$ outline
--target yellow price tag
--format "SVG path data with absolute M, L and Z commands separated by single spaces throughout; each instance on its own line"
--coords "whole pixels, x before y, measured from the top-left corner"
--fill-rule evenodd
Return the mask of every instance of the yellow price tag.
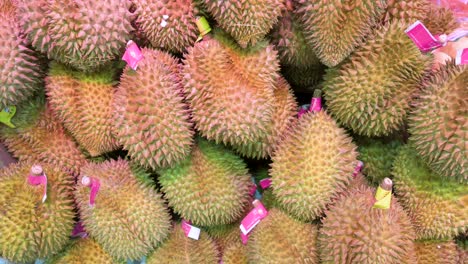
M 9 107 L 5 107 L 0 113 L 0 122 L 5 124 L 6 125 L 11 128 L 15 128 L 15 127 L 11 122 L 12 117 L 15 115 L 16 111 L 16 107 L 15 106 L 11 106 Z
M 377 201 L 374 203 L 373 208 L 384 209 L 389 209 L 391 204 L 391 197 L 392 199 L 391 191 L 386 190 L 382 188 L 379 186 L 377 189 L 375 196 L 375 197 Z

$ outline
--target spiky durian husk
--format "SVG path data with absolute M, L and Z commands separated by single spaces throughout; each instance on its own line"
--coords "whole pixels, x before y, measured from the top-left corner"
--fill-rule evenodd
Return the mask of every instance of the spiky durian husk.
M 185 219 L 192 221 L 195 225 L 204 226 L 220 225 L 234 222 L 240 217 L 249 203 L 250 199 L 249 193 L 252 186 L 252 182 L 244 161 L 229 150 L 220 145 L 198 138 L 196 147 L 194 146 L 190 157 L 172 168 L 162 169 L 157 172 L 160 174 L 159 181 L 162 186 L 162 190 L 169 201 L 169 205 L 179 214 Z
M 61 168 L 63 168 L 75 175 L 79 174 L 80 168 L 85 162 L 85 157 L 81 152 L 77 145 L 67 133 L 60 122 L 55 119 L 53 112 L 49 106 L 45 103 L 45 99 L 43 95 L 39 95 L 33 99 L 18 106 L 16 114 L 12 119 L 12 122 L 17 128 L 10 128 L 3 125 L 0 126 L 0 137 L 10 152 L 21 161 L 31 159 L 49 163 Z
M 231 35 L 241 47 L 245 48 L 249 45 L 255 45 L 262 40 L 267 33 L 271 30 L 276 23 L 283 7 L 283 0 L 263 0 L 259 1 L 241 0 L 227 0 L 223 1 L 213 0 L 202 0 L 205 6 L 219 24 L 220 27 Z
M 412 24 L 418 20 L 423 21 L 427 15 L 429 11 L 430 5 L 429 1 L 425 0 L 387 0 L 387 6 L 383 16 L 383 22 L 388 23 L 396 21 Z
M 191 128 L 192 124 L 189 120 L 188 106 L 184 103 L 180 72 L 180 66 L 175 58 L 167 53 L 160 51 L 148 49 L 142 49 L 144 59 L 139 62 L 137 72 L 126 66 L 115 96 L 114 106 L 116 110 L 116 132 L 119 140 L 132 158 L 142 166 L 157 169 L 163 167 L 173 166 L 183 160 L 189 155 L 192 143 L 193 132 Z
M 468 91 L 467 87 L 468 79 L 468 68 L 462 65 L 458 67 L 453 61 L 448 63 L 423 83 L 424 90 L 415 105 L 414 110 L 409 118 L 409 131 L 411 135 L 409 140 L 414 146 L 417 151 L 429 165 L 431 168 L 441 175 L 462 180 L 468 182 L 466 143 L 468 140 L 468 128 L 467 124 L 468 108 Z
M 401 148 L 400 152 L 395 160 L 392 172 L 394 176 L 396 193 L 400 198 L 402 204 L 409 215 L 415 227 L 417 238 L 422 239 L 450 239 L 459 234 L 468 230 L 468 224 L 466 221 L 468 214 L 466 208 L 468 208 L 468 184 L 459 183 L 452 180 L 443 178 L 429 169 L 416 152 L 409 145 Z
M 239 226 L 241 222 L 238 221 L 231 224 L 215 226 L 202 227 L 202 229 L 206 231 L 209 235 L 215 242 L 219 252 L 223 252 L 229 245 L 234 243 L 241 242 L 240 231 Z
M 413 241 L 415 236 L 411 224 L 410 220 L 395 198 L 393 196 L 389 210 L 372 208 L 375 201 L 374 195 L 375 189 L 365 186 L 361 186 L 352 190 L 347 194 L 343 196 L 333 205 L 326 211 L 326 218 L 322 219 L 323 226 L 320 230 L 319 237 L 319 247 L 322 263 L 351 263 L 374 264 L 387 264 L 414 263 L 410 257 L 414 252 Z
M 399 148 L 404 144 L 400 140 L 394 139 L 382 139 L 360 138 L 357 141 L 359 155 L 358 157 L 364 164 L 361 172 L 366 175 L 366 177 L 372 184 L 377 185 L 386 177 L 390 178 L 392 177 L 391 173 L 392 165 L 396 155 L 398 154 Z
M 417 92 L 419 83 L 430 62 L 429 57 L 421 53 L 404 31 L 406 27 L 398 22 L 375 30 L 374 36 L 369 38 L 366 43 L 360 47 L 338 68 L 328 70 L 325 76 L 324 90 L 328 108 L 331 114 L 343 125 L 350 128 L 357 134 L 367 136 L 383 136 L 388 135 L 400 128 L 405 120 L 412 96 Z
M 426 240 L 422 241 L 415 241 L 415 247 L 417 258 L 417 264 L 457 264 L 458 257 L 457 252 L 457 246 L 455 242 L 451 240 L 449 241 Z
M 167 240 L 149 256 L 146 263 L 149 264 L 178 264 L 182 263 L 193 264 L 216 264 L 220 261 L 218 257 L 219 253 L 216 248 L 214 241 L 203 231 L 201 232 L 198 241 L 186 236 L 185 235 L 183 230 L 178 223 L 174 228 L 168 240 Z
M 124 0 L 68 0 L 64 1 L 54 0 L 20 0 L 18 12 L 22 26 L 33 46 L 42 52 L 47 54 L 49 58 L 54 59 L 62 63 L 68 64 L 82 71 L 91 71 L 118 57 L 130 36 L 132 30 L 131 21 L 133 17 L 129 10 L 132 1 Z
M 466 235 L 468 234 L 465 234 L 464 238 L 463 236 L 460 238 L 462 239 L 457 241 L 457 252 L 458 260 L 457 264 L 464 264 L 468 263 L 468 240 L 466 240 Z
M 459 24 L 455 17 L 453 13 L 450 9 L 439 7 L 433 4 L 434 5 L 430 5 L 428 12 L 425 16 L 423 22 L 424 24 L 433 35 L 444 34 L 448 34 L 455 30 L 455 29 L 459 27 Z
M 57 116 L 78 142 L 92 156 L 97 156 L 117 149 L 119 145 L 116 139 L 112 133 L 113 123 L 113 107 L 112 103 L 114 90 L 113 85 L 113 77 L 115 73 L 113 69 L 91 74 L 85 74 L 71 70 L 57 63 L 52 63 L 46 82 L 46 88 L 49 102 L 54 109 Z
M 42 72 L 40 63 L 34 52 L 27 47 L 27 43 L 22 34 L 18 20 L 15 14 L 16 8 L 13 1 L 9 0 L 3 0 L 0 4 L 0 36 L 1 42 L 0 47 L 0 67 L 2 70 L 0 74 L 0 109 L 9 106 L 16 105 L 28 99 L 37 90 L 41 87 L 42 81 Z
M 273 155 L 270 173 L 272 180 L 273 192 L 277 200 L 288 213 L 301 220 L 309 221 L 321 215 L 327 204 L 331 202 L 334 196 L 346 187 L 352 179 L 352 175 L 357 162 L 356 146 L 351 142 L 351 138 L 347 136 L 344 130 L 337 126 L 334 120 L 323 111 L 316 113 L 308 113 L 302 116 Z
M 201 134 L 211 140 L 234 146 L 245 146 L 254 145 L 264 140 L 268 135 L 274 110 L 275 98 L 274 92 L 279 76 L 279 64 L 276 51 L 270 46 L 263 42 L 253 50 L 240 50 L 234 47 L 233 43 L 220 34 L 216 34 L 217 39 L 208 38 L 189 49 L 184 62 L 184 81 L 185 92 L 192 111 L 192 118 Z
M 136 7 L 135 13 L 138 15 L 136 22 L 138 27 L 148 39 L 153 47 L 162 49 L 176 53 L 182 53 L 187 46 L 192 46 L 197 38 L 198 29 L 195 23 L 194 5 L 192 0 L 167 0 L 159 1 L 137 0 L 132 0 Z
M 66 245 L 74 225 L 73 182 L 73 177 L 60 168 L 43 162 L 35 163 L 30 161 L 13 164 L 0 170 L 0 213 L 0 256 L 16 263 L 31 263 L 37 258 L 43 258 L 60 252 Z M 47 177 L 47 200 L 42 204 L 43 185 L 33 186 L 28 184 L 28 178 L 31 168 L 34 164 L 40 164 Z
M 309 263 L 313 264 L 318 263 L 317 240 L 317 227 L 312 224 L 299 222 L 277 209 L 270 209 L 266 217 L 251 231 L 247 245 L 249 263 Z
M 301 0 L 297 2 L 297 8 L 295 11 L 304 27 L 304 34 L 308 42 L 312 44 L 316 55 L 326 65 L 330 67 L 335 66 L 345 59 L 361 42 L 371 31 L 372 27 L 376 25 L 384 11 L 385 5 L 385 0 L 372 0 L 352 1 L 343 3 L 341 0 L 323 1 L 307 0 Z
M 283 77 L 279 77 L 274 92 L 273 111 L 270 124 L 266 132 L 267 132 L 266 137 L 259 141 L 253 143 L 247 144 L 234 145 L 233 148 L 242 155 L 251 158 L 266 158 L 271 155 L 295 121 L 295 117 L 297 114 L 297 103 L 288 83 Z
M 90 238 L 84 238 L 73 242 L 71 246 L 64 252 L 59 256 L 50 260 L 46 261 L 46 264 L 91 264 L 95 263 L 104 264 L 123 264 L 124 262 L 113 259 L 108 253 L 104 251 L 100 245 L 97 242 Z
M 75 194 L 81 218 L 88 233 L 112 256 L 119 259 L 129 259 L 133 260 L 140 259 L 145 256 L 167 237 L 170 231 L 170 218 L 161 196 L 147 180 L 139 179 L 146 177 L 139 171 L 133 172 L 127 162 L 123 160 L 112 160 L 97 164 L 89 163 L 82 168 L 78 182 L 81 183 L 82 176 L 87 176 L 100 180 L 100 187 L 94 206 L 89 205 L 90 189 L 78 183 Z
M 248 264 L 247 249 L 248 248 L 239 241 L 237 241 L 227 245 L 227 246 L 223 252 L 222 257 L 222 263 L 227 264 Z M 240 230 L 237 231 L 240 232 Z

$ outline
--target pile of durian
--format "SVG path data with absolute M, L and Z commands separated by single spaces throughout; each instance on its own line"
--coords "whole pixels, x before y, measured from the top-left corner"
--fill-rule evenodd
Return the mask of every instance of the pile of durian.
M 419 19 L 433 35 L 448 34 L 461 26 L 452 11 L 421 0 L 0 0 L 0 143 L 17 161 L 0 168 L 0 263 L 68 263 L 72 264 L 111 263 L 225 263 L 255 263 L 468 264 L 468 152 L 468 66 L 457 64 L 454 59 L 438 60 L 433 52 L 422 53 L 404 31 Z M 240 223 L 261 201 L 269 213 L 250 231 L 247 241 L 241 238 Z M 122 59 L 130 43 L 136 44 L 142 56 L 135 68 Z M 184 222 L 202 230 L 196 239 L 186 233 Z M 467 36 L 448 45 L 466 45 Z M 271 186 L 259 186 L 264 179 L 271 181 Z

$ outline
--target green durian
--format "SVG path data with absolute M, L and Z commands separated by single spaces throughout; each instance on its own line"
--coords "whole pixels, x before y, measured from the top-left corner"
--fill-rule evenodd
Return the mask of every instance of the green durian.
M 399 21 L 411 24 L 418 20 L 423 21 L 427 17 L 430 7 L 429 1 L 425 0 L 387 0 L 386 10 L 383 16 L 383 22 L 388 23 L 396 21 Z
M 114 259 L 106 252 L 102 248 L 98 243 L 91 238 L 83 238 L 73 241 L 72 243 L 67 249 L 58 256 L 46 260 L 45 264 L 106 264 L 122 264 L 127 262 L 125 262 Z
M 151 184 L 143 170 L 132 170 L 128 162 L 120 159 L 107 161 L 100 163 L 89 163 L 82 168 L 75 191 L 75 195 L 81 219 L 89 235 L 99 243 L 105 251 L 115 258 L 120 259 L 138 260 L 150 253 L 166 238 L 170 231 L 170 218 L 164 201 L 156 190 L 154 184 Z M 98 180 L 100 185 L 94 205 L 90 205 L 90 188 L 83 184 L 83 177 L 93 180 Z
M 273 155 L 270 173 L 272 180 L 273 193 L 281 207 L 292 216 L 305 221 L 310 221 L 320 216 L 336 194 L 344 190 L 351 181 L 354 169 L 357 164 L 356 155 L 357 157 L 356 147 L 345 133 L 327 113 L 321 111 L 316 113 L 310 112 L 303 115 L 289 133 Z
M 457 264 L 458 257 L 457 246 L 455 242 L 451 240 L 449 241 L 427 240 L 421 240 L 415 242 L 415 248 L 417 256 L 417 264 Z
M 379 22 L 380 18 L 384 11 L 386 0 L 380 0 L 343 1 L 339 0 L 321 1 L 309 0 L 297 1 L 295 13 L 298 15 L 303 26 L 306 39 L 313 47 L 315 53 L 322 63 L 330 67 L 334 67 L 344 60 L 356 47 L 360 46 L 362 40 L 370 34 L 373 27 Z
M 277 209 L 271 209 L 266 217 L 251 231 L 247 244 L 247 252 L 249 263 L 255 263 L 259 264 L 264 263 L 268 264 L 273 263 L 309 263 L 314 264 L 319 263 L 317 248 L 317 226 L 307 223 L 303 223 L 294 219 Z
M 241 241 L 237 241 L 230 244 L 228 244 L 223 252 L 222 257 L 222 263 L 227 264 L 248 264 L 247 247 L 240 242 Z
M 31 161 L 27 161 L 10 165 L 0 170 L 0 226 L 0 257 L 5 258 L 15 263 L 30 263 L 37 259 L 42 259 L 60 252 L 67 244 L 74 225 L 75 212 L 74 212 L 73 189 L 74 181 L 72 175 L 68 173 L 59 167 L 42 162 L 35 163 Z M 39 163 L 47 179 L 47 195 L 46 200 L 42 202 L 43 197 L 44 185 L 29 185 L 28 180 L 32 166 Z
M 201 231 L 199 239 L 195 240 L 186 236 L 180 224 L 177 223 L 168 239 L 149 256 L 146 262 L 148 264 L 183 264 L 181 263 L 190 264 L 217 264 L 219 261 L 219 253 L 216 248 L 214 241 L 203 231 Z
M 415 227 L 416 234 L 418 239 L 451 239 L 459 234 L 462 234 L 468 230 L 468 189 L 468 183 L 459 183 L 451 179 L 443 178 L 435 172 L 431 171 L 427 165 L 423 162 L 415 150 L 408 145 L 401 148 L 400 152 L 396 158 L 393 167 L 393 172 L 395 183 L 395 190 L 400 199 L 401 203 L 407 212 Z
M 240 218 L 251 200 L 249 193 L 253 183 L 243 160 L 231 151 L 220 145 L 198 138 L 197 143 L 192 150 L 191 156 L 179 164 L 171 168 L 162 169 L 158 171 L 159 177 L 158 179 L 164 193 L 174 211 L 186 220 L 190 220 L 194 225 L 203 226 L 221 225 L 232 223 Z
M 442 67 L 428 79 L 423 82 L 423 91 L 415 104 L 415 106 L 409 118 L 409 130 L 410 135 L 409 142 L 413 145 L 416 150 L 432 169 L 441 175 L 458 179 L 466 183 L 468 182 L 467 162 L 468 158 L 466 151 L 468 139 L 468 128 L 467 124 L 468 110 L 468 91 L 467 87 L 468 81 L 468 68 L 462 65 L 457 66 L 453 60 Z
M 339 67 L 327 70 L 323 89 L 329 112 L 336 118 L 339 123 L 351 129 L 357 134 L 371 137 L 389 135 L 402 127 L 410 107 L 410 101 L 417 92 L 419 87 L 419 83 L 430 63 L 429 56 L 422 54 L 417 47 L 405 33 L 405 25 L 397 23 L 393 23 L 384 27 L 376 29 L 373 35 L 344 62 Z

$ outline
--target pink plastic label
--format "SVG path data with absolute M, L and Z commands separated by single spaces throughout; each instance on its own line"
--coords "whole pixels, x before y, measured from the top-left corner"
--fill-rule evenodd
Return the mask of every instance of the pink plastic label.
M 270 187 L 271 185 L 271 178 L 264 178 L 266 179 L 262 179 L 259 183 L 262 189 L 266 189 Z
M 443 43 L 439 42 L 429 31 L 420 21 L 417 21 L 407 28 L 404 32 L 408 35 L 421 51 L 426 52 L 428 52 L 436 48 L 442 47 Z
M 307 110 L 302 108 L 301 108 L 298 113 L 298 117 L 300 118 L 303 114 L 307 113 Z
M 454 42 L 463 37 L 468 36 L 468 29 L 459 28 L 455 30 L 447 36 L 447 40 L 450 41 Z
M 95 200 L 100 188 L 100 183 L 98 179 L 91 178 L 87 176 L 84 176 L 82 179 L 82 184 L 91 188 L 90 195 L 89 204 L 92 206 L 96 205 L 95 204 Z
M 193 239 L 198 240 L 200 235 L 200 229 L 191 225 L 190 221 L 188 221 L 182 220 L 181 226 L 186 236 Z
M 322 101 L 320 97 L 314 98 L 316 97 L 312 98 L 310 107 L 310 111 L 314 112 L 318 112 L 321 111 L 322 107 Z
M 247 235 L 249 234 L 246 235 L 241 232 L 240 235 L 242 243 L 245 245 L 247 244 L 249 236 Z
M 255 194 L 257 190 L 257 187 L 254 183 L 250 191 L 250 195 L 254 195 Z
M 468 64 L 468 48 L 464 48 L 466 49 L 460 50 L 458 51 L 456 57 L 456 64 L 459 65 L 464 65 Z
M 244 235 L 246 235 L 263 219 L 268 215 L 268 212 L 262 203 L 257 200 L 253 202 L 255 203 L 256 201 L 256 207 L 251 211 L 249 213 L 242 221 L 240 227 L 241 230 Z
M 78 222 L 75 226 L 72 232 L 72 237 L 77 237 L 86 238 L 88 235 L 82 223 L 83 222 Z
M 136 43 L 131 40 L 127 43 L 127 47 L 125 52 L 122 58 L 125 62 L 126 61 L 130 68 L 134 69 L 132 70 L 137 70 L 138 64 L 143 58 L 143 56 L 140 49 Z
M 360 171 L 361 173 L 362 167 L 363 169 L 364 163 L 362 161 L 358 160 L 358 164 L 357 164 L 353 173 L 354 178 L 355 177 L 357 176 Z
M 28 177 L 28 183 L 31 185 L 37 186 L 38 185 L 43 185 L 43 190 L 42 203 L 44 203 L 46 201 L 47 197 L 47 176 L 42 171 L 42 175 L 38 175 L 34 173 L 31 173 Z

